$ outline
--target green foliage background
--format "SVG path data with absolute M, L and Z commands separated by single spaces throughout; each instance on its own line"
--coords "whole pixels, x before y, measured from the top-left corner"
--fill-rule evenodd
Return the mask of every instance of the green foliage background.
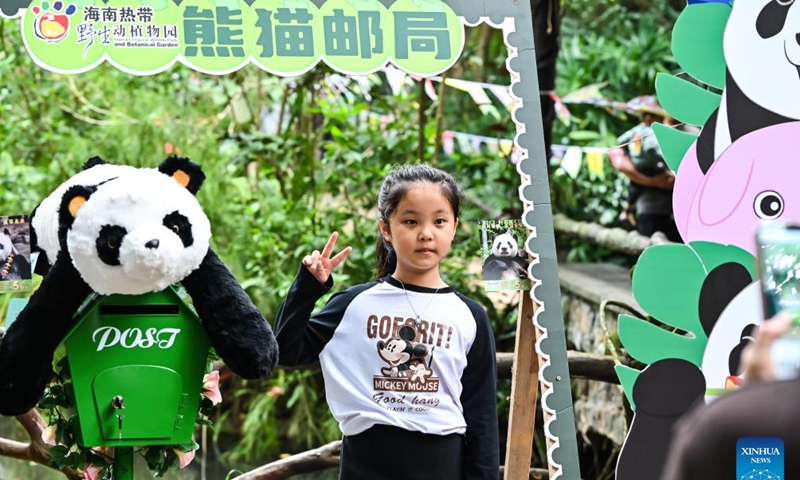
M 600 2 L 593 0 L 567 0 L 562 2 L 563 16 L 556 89 L 561 97 L 586 85 L 603 84 L 601 91 L 604 97 L 624 102 L 639 96 L 655 94 L 655 80 L 658 73 L 680 73 L 670 47 L 672 28 L 680 12 L 667 0 L 655 0 L 651 2 L 620 1 Z M 618 215 L 622 209 L 627 190 L 628 181 L 614 169 L 610 162 L 605 162 L 603 179 L 583 168 L 574 179 L 568 175 L 556 173 L 551 179 L 551 193 L 554 210 L 577 220 L 589 221 L 609 226 L 618 226 Z M 608 148 L 617 146 L 616 138 L 640 120 L 632 115 L 607 110 L 590 105 L 568 104 L 572 119 L 554 122 L 553 143 Z M 623 259 L 606 250 L 579 240 L 568 240 L 559 243 L 570 261 L 593 261 L 598 259 L 629 263 L 629 259 Z

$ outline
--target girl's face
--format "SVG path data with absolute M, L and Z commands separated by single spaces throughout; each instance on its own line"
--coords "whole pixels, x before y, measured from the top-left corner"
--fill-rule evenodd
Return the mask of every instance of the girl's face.
M 421 182 L 411 186 L 390 216 L 388 225 L 383 220 L 379 220 L 379 227 L 384 238 L 393 245 L 397 258 L 397 265 L 394 276 L 402 281 L 422 286 L 439 287 L 442 283 L 439 273 L 439 263 L 448 254 L 458 223 L 450 203 L 443 194 L 440 186 L 427 182 Z

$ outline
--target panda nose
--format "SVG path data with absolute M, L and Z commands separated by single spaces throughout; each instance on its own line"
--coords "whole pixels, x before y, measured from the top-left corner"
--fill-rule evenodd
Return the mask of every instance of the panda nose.
M 145 244 L 145 247 L 149 249 L 157 249 L 159 245 L 159 240 L 155 239 L 152 239 Z

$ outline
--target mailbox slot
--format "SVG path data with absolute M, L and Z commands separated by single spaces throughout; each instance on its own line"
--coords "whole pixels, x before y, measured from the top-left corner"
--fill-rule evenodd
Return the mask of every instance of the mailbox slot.
M 101 305 L 99 308 L 99 315 L 177 315 L 179 312 L 179 305 L 154 305 Z

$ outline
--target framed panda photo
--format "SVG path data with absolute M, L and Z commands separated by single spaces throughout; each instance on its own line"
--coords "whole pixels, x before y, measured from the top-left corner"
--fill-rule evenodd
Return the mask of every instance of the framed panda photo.
M 15 215 L 11 216 L 0 216 L 0 294 L 12 292 L 24 291 L 32 289 L 32 275 L 30 241 L 30 225 L 27 215 Z
M 526 227 L 518 220 L 488 220 L 480 222 L 480 257 L 485 291 L 504 291 L 531 290 L 531 281 L 528 276 L 528 260 L 524 250 L 524 243 L 528 233 Z

